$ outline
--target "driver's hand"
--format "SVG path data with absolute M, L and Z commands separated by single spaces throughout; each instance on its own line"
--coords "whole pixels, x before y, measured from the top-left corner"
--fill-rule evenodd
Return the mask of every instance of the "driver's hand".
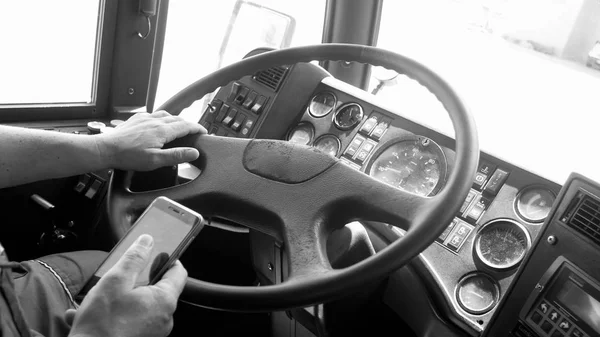
M 160 167 L 174 165 L 195 160 L 200 155 L 197 149 L 184 147 L 180 148 L 162 149 L 164 145 L 178 138 L 191 134 L 206 133 L 206 129 L 197 123 L 186 121 L 180 117 L 171 115 L 165 111 L 157 111 L 151 114 L 145 113 L 139 113 L 133 116 L 110 132 L 96 136 L 98 148 L 108 167 L 126 170 L 143 171 L 149 171 Z
M 171 269 L 170 268 L 160 281 L 154 285 L 134 288 L 138 275 L 148 264 L 153 245 L 153 238 L 146 234 L 139 237 L 137 241 L 131 246 L 114 267 L 109 270 L 88 293 L 80 307 L 76 312 L 69 336 L 117 336 L 121 337 L 142 336 L 167 336 L 173 328 L 172 316 L 176 308 L 178 298 L 184 287 L 187 277 L 187 272 L 178 260 Z

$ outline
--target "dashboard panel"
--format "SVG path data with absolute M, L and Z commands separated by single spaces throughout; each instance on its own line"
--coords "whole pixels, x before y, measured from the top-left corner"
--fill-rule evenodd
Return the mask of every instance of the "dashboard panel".
M 486 330 L 500 303 L 505 299 L 519 267 L 524 262 L 562 186 L 481 151 L 478 171 L 474 177 L 471 190 L 455 218 L 433 244 L 411 263 L 421 278 L 425 280 L 429 292 L 435 295 L 435 302 L 441 315 L 471 335 L 479 335 Z M 279 124 L 278 138 L 317 148 L 338 158 L 347 165 L 384 182 L 412 193 L 424 196 L 432 196 L 442 190 L 455 161 L 454 141 L 451 137 L 411 121 L 392 107 L 383 105 L 372 95 L 320 72 L 314 72 L 312 90 L 302 99 L 289 104 L 286 110 L 299 111 L 287 124 Z M 367 229 L 385 238 L 390 242 L 404 235 L 403 230 L 387 224 L 364 222 Z M 305 82 L 307 68 L 303 68 L 304 80 L 297 80 L 297 65 L 289 68 L 287 80 L 269 100 L 275 104 L 280 100 L 277 96 L 286 92 L 295 84 Z M 408 309 L 393 299 L 383 299 L 403 317 Z M 240 80 L 244 86 L 261 88 L 250 78 Z M 284 113 L 266 109 L 263 117 L 266 123 L 272 115 Z M 226 87 L 222 92 L 227 93 L 230 88 Z M 223 122 L 216 127 L 223 128 Z

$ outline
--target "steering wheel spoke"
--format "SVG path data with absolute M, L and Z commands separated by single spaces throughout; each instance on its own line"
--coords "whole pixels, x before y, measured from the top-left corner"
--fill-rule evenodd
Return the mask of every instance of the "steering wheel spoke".
M 331 266 L 326 255 L 326 240 L 329 233 L 323 233 L 327 230 L 322 221 L 308 216 L 305 213 L 300 215 L 289 216 L 284 220 L 286 224 L 284 232 L 284 249 L 288 257 L 288 265 L 289 271 L 286 280 L 290 282 L 299 279 L 315 277 L 332 270 Z M 308 214 L 314 213 L 309 211 Z

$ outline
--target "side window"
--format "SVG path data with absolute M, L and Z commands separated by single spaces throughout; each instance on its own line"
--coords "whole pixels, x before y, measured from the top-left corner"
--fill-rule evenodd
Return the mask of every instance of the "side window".
M 99 8 L 99 0 L 23 1 L 0 1 L 0 106 L 8 104 L 71 103 L 93 103 L 94 69 Z
M 192 0 L 179 0 L 169 2 L 166 33 L 160 73 L 154 107 L 155 109 L 188 85 L 219 68 L 241 59 L 245 54 L 258 47 L 280 48 L 301 45 L 321 43 L 325 8 L 325 2 L 321 0 L 306 0 L 302 1 L 288 0 L 223 0 L 207 2 Z M 198 121 L 203 111 L 203 100 L 199 100 L 183 112 L 181 116 Z

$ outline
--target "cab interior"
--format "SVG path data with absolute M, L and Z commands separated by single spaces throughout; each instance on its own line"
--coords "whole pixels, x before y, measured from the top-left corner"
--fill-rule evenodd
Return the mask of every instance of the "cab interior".
M 134 114 L 163 109 L 203 125 L 209 132 L 199 144 L 211 145 L 211 155 L 234 164 L 244 158 L 244 170 L 225 169 L 233 174 L 219 187 L 255 203 L 297 195 L 305 205 L 327 206 L 340 216 L 326 218 L 337 226 L 322 242 L 327 268 L 339 276 L 368 264 L 376 272 L 353 276 L 321 295 L 319 287 L 283 298 L 248 304 L 234 298 L 207 300 L 184 290 L 175 317 L 173 336 L 195 333 L 206 336 L 252 335 L 269 336 L 600 336 L 600 175 L 594 151 L 598 121 L 597 90 L 600 79 L 600 2 L 593 0 L 554 1 L 464 0 L 393 1 L 389 0 L 273 0 L 171 1 L 167 0 L 89 1 L 12 1 L 0 4 L 0 124 L 87 135 L 108 131 Z M 89 249 L 110 251 L 125 230 L 112 214 L 124 172 L 109 170 L 0 189 L 0 239 L 13 260 L 24 260 L 59 252 Z M 276 202 L 279 212 L 251 214 L 250 204 L 217 195 L 203 203 L 174 198 L 204 215 L 210 221 L 180 259 L 191 277 L 206 282 L 261 290 L 286 283 L 294 262 L 287 240 L 260 225 L 300 206 Z M 208 164 L 199 162 L 134 173 L 128 190 L 150 197 L 188 189 L 209 176 Z M 412 226 L 384 221 L 410 205 L 393 204 L 395 191 L 427 200 L 446 200 L 434 208 L 443 214 L 427 233 L 411 236 Z M 299 176 L 318 165 L 334 167 L 320 176 L 329 181 L 321 185 Z M 389 252 L 405 240 L 422 247 L 392 260 Z M 245 161 L 252 143 L 272 150 L 256 152 L 254 169 Z M 452 110 L 464 110 L 476 123 L 461 127 Z M 211 73 L 231 75 L 236 63 L 245 75 L 223 82 Z M 336 193 L 347 196 L 344 210 L 333 200 Z M 274 181 L 272 192 L 251 179 Z M 389 192 L 365 201 L 373 190 Z M 307 47 L 313 45 L 339 46 L 339 50 Z M 437 212 L 420 207 L 425 218 Z M 213 87 L 194 86 L 200 78 Z M 393 71 L 384 65 L 406 65 Z M 302 61 L 279 64 L 284 58 Z

